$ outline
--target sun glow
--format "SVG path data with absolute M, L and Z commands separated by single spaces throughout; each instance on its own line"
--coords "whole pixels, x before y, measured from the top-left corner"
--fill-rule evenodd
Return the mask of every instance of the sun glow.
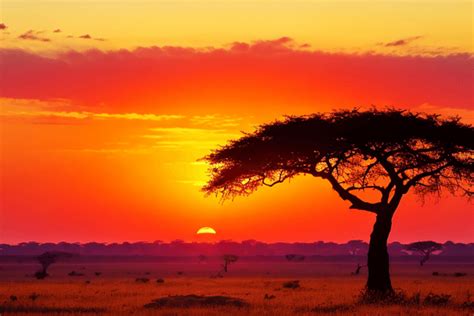
M 201 227 L 197 232 L 196 234 L 216 234 L 216 232 L 213 228 L 209 227 Z

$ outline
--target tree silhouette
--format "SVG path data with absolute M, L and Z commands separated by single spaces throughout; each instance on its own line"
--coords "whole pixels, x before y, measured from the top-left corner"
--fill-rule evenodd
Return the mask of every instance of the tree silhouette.
M 354 256 L 354 257 L 360 254 L 360 252 L 366 249 L 367 249 L 367 243 L 361 240 L 351 240 L 347 242 L 347 246 L 349 247 L 349 251 L 350 255 Z
M 354 272 L 351 273 L 351 275 L 358 275 L 360 274 L 360 270 L 364 267 L 366 267 L 366 265 L 360 265 L 360 263 L 357 263 L 357 266 Z
M 288 254 L 284 257 L 288 260 L 286 261 L 295 262 L 301 262 L 305 260 L 305 256 L 304 255 L 294 254 Z
M 211 178 L 203 190 L 209 194 L 215 193 L 226 199 L 241 195 L 249 195 L 261 186 L 273 186 L 301 174 L 310 175 L 328 181 L 341 198 L 350 202 L 352 209 L 370 212 L 377 216 L 370 238 L 368 254 L 368 272 L 367 290 L 385 295 L 393 292 L 389 271 L 389 258 L 387 250 L 387 242 L 392 224 L 392 218 L 403 196 L 411 190 L 421 197 L 430 193 L 439 193 L 444 189 L 454 194 L 472 196 L 474 165 L 474 130 L 472 126 L 461 123 L 459 118 L 442 119 L 437 115 L 429 115 L 394 109 L 361 111 L 356 109 L 304 116 L 290 116 L 283 120 L 260 126 L 256 131 L 215 150 L 203 159 L 209 163 Z
M 228 272 L 228 266 L 232 263 L 234 263 L 238 261 L 238 256 L 230 254 L 227 254 L 223 256 L 223 260 L 224 262 L 222 266 L 223 270 L 223 272 Z
M 46 278 L 49 274 L 47 272 L 48 268 L 54 263 L 56 263 L 58 259 L 63 258 L 68 258 L 72 256 L 72 254 L 63 252 L 45 252 L 37 257 L 37 259 L 40 264 L 42 268 L 42 269 L 38 271 L 34 274 L 37 279 L 42 279 Z
M 420 266 L 423 266 L 425 262 L 429 260 L 431 254 L 434 252 L 442 250 L 443 246 L 442 244 L 432 241 L 422 241 L 418 242 L 415 242 L 410 244 L 406 246 L 406 250 L 416 252 L 418 252 L 422 254 L 422 256 L 420 260 Z

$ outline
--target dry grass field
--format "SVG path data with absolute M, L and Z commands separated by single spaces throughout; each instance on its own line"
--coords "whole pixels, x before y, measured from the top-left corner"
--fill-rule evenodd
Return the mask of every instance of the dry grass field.
M 210 278 L 211 273 L 217 264 L 174 264 L 170 263 L 116 264 L 57 264 L 50 269 L 51 277 L 44 280 L 36 280 L 29 276 L 37 266 L 30 264 L 13 265 L 4 263 L 0 270 L 0 301 L 4 315 L 54 314 L 59 315 L 89 314 L 120 315 L 285 315 L 315 315 L 319 314 L 342 315 L 473 315 L 472 303 L 474 292 L 474 265 L 428 265 L 422 268 L 409 264 L 393 264 L 393 282 L 395 287 L 401 289 L 411 298 L 419 296 L 418 302 L 382 305 L 371 305 L 358 303 L 358 295 L 363 287 L 366 275 L 350 276 L 352 265 L 345 264 L 297 263 L 242 263 L 231 266 L 229 273 L 222 278 Z M 244 300 L 248 305 L 243 307 L 215 306 L 183 308 L 166 307 L 149 309 L 143 306 L 158 298 L 188 294 L 228 296 Z M 451 295 L 447 304 L 424 301 L 429 293 Z M 300 287 L 295 289 L 283 288 L 283 283 L 290 280 L 300 280 Z M 451 273 L 465 271 L 466 276 L 456 277 Z M 67 276 L 73 270 L 84 276 Z M 438 271 L 441 276 L 433 276 L 432 271 Z M 164 279 L 163 283 L 155 282 L 160 278 Z

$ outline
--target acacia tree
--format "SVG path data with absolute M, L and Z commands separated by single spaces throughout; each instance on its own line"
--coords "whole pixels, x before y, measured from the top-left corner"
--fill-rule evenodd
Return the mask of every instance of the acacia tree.
M 238 256 L 230 254 L 226 254 L 225 256 L 224 254 L 222 258 L 224 262 L 222 266 L 223 270 L 223 272 L 228 272 L 228 267 L 229 265 L 238 261 Z
M 210 164 L 210 180 L 203 189 L 208 194 L 215 193 L 226 199 L 241 195 L 249 195 L 261 186 L 273 186 L 301 174 L 310 175 L 327 181 L 342 199 L 351 203 L 350 208 L 375 214 L 376 219 L 370 238 L 368 254 L 368 291 L 386 294 L 393 292 L 389 271 L 389 258 L 387 250 L 387 242 L 391 228 L 393 216 L 402 199 L 410 190 L 421 197 L 430 193 L 440 193 L 444 188 L 451 193 L 472 196 L 474 177 L 474 127 L 460 122 L 459 118 L 442 119 L 437 115 L 420 114 L 394 109 L 361 111 L 356 109 L 348 111 L 339 111 L 302 116 L 290 116 L 283 120 L 260 126 L 254 133 L 246 134 L 241 138 L 230 142 L 225 146 L 215 150 L 203 159 Z
M 360 254 L 361 251 L 365 251 L 367 248 L 367 243 L 361 240 L 351 240 L 347 242 L 347 246 L 349 247 L 349 251 L 350 255 L 354 256 L 354 257 Z
M 56 263 L 59 259 L 72 257 L 72 254 L 63 252 L 45 252 L 37 257 L 36 259 L 37 259 L 41 266 L 41 270 L 40 270 L 35 273 L 35 277 L 38 279 L 42 279 L 46 278 L 49 274 L 47 272 L 48 268 L 54 263 Z
M 406 246 L 406 250 L 415 252 L 419 252 L 422 256 L 420 260 L 420 266 L 423 266 L 425 262 L 429 260 L 431 254 L 434 252 L 442 250 L 443 246 L 442 244 L 432 241 L 419 241 L 421 242 L 416 242 L 409 244 Z

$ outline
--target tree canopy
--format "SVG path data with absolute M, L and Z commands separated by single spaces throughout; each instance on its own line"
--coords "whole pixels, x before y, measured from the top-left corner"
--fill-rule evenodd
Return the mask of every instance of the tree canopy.
M 458 117 L 444 119 L 439 116 L 396 109 L 372 110 L 363 111 L 356 109 L 300 116 L 289 116 L 282 120 L 262 125 L 254 132 L 232 141 L 202 159 L 211 164 L 210 171 L 211 179 L 203 189 L 206 193 L 219 193 L 224 199 L 250 194 L 262 186 L 273 186 L 300 174 L 306 174 L 327 180 L 342 199 L 350 201 L 352 208 L 377 213 L 387 208 L 395 211 L 402 196 L 411 189 L 421 196 L 431 193 L 439 194 L 444 189 L 454 194 L 473 196 L 474 154 L 474 128 L 470 125 L 462 123 Z M 378 192 L 378 198 L 366 201 L 360 196 L 367 190 Z
M 410 251 L 416 251 L 424 253 L 428 252 L 432 252 L 441 250 L 443 247 L 443 245 L 439 243 L 432 241 L 418 241 L 420 242 L 416 242 L 406 245 L 406 249 Z
M 415 242 L 407 245 L 406 248 L 408 251 L 412 251 L 421 253 L 423 256 L 420 261 L 420 265 L 423 266 L 425 262 L 429 260 L 430 256 L 433 252 L 435 252 L 439 251 L 443 249 L 443 245 L 439 243 L 432 241 L 418 241 L 420 242 Z

